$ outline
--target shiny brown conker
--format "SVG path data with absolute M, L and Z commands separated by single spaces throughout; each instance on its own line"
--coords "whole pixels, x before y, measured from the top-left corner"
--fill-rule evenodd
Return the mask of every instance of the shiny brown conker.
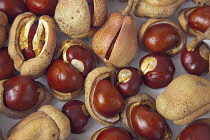
M 206 74 L 209 70 L 209 55 L 210 51 L 207 44 L 204 42 L 200 42 L 202 43 L 198 43 L 194 51 L 188 51 L 186 47 L 181 53 L 180 57 L 181 63 L 183 67 L 186 71 L 187 73 L 197 75 L 202 75 Z
M 8 80 L 5 85 L 4 88 L 3 96 L 5 105 L 12 110 L 19 111 L 25 111 L 35 106 L 37 103 L 39 99 L 39 94 L 37 90 L 36 82 L 29 76 L 15 76 Z
M 184 128 L 184 129 L 181 133 L 178 140 L 188 140 L 186 139 L 195 140 L 209 140 L 210 138 L 210 124 L 201 122 L 196 122 L 198 123 L 194 123 Z
M 57 59 L 53 61 L 49 67 L 48 71 L 47 72 L 47 81 L 50 87 L 51 88 L 57 91 L 64 93 L 68 93 L 73 92 L 78 90 L 83 87 L 84 81 L 82 75 L 72 66 L 68 63 L 67 63 L 60 59 Z
M 148 139 L 159 140 L 164 138 L 166 130 L 165 131 L 166 127 L 165 120 L 156 112 L 152 110 L 152 108 L 148 106 L 139 104 L 139 105 L 134 106 L 131 111 L 131 122 L 133 127 L 138 134 L 144 138 Z
M 77 68 L 85 79 L 86 75 L 87 77 L 87 75 L 92 69 L 95 62 L 95 58 L 91 52 L 89 50 L 82 47 L 78 45 L 74 45 L 70 47 L 69 47 L 66 52 L 66 57 L 67 61 Z
M 161 53 L 174 48 L 178 46 L 180 44 L 181 40 L 181 38 L 177 29 L 170 24 L 166 23 L 162 22 L 164 23 L 159 23 L 149 26 L 144 35 L 144 37 L 143 41 L 144 45 L 149 51 Z
M 143 85 L 143 81 L 141 71 L 139 69 L 132 67 L 127 67 L 120 69 L 117 74 L 117 87 L 121 93 L 122 94 L 126 96 L 131 96 L 135 95 L 139 92 L 142 85 Z
M 94 93 L 94 97 L 93 102 L 95 108 L 97 112 L 103 116 L 110 118 L 115 116 L 121 112 L 124 106 L 124 100 L 121 94 L 115 86 L 108 80 L 102 79 L 104 80 L 100 80 L 96 86 Z
M 110 127 L 106 129 L 105 129 L 99 133 L 95 140 L 132 140 L 132 138 L 130 134 L 129 135 L 128 131 L 120 127 Z
M 14 22 L 13 21 L 16 17 L 16 16 L 25 12 L 28 12 L 29 11 L 27 7 L 27 6 L 23 0 L 1 0 L 0 3 L 0 11 L 4 12 L 8 17 L 10 23 Z
M 71 128 L 71 132 L 76 134 L 80 134 L 85 132 L 87 124 L 88 124 L 89 117 L 89 113 L 87 111 L 85 106 L 83 102 L 78 100 L 70 100 L 64 104 L 62 108 L 62 112 L 68 117 L 71 123 L 70 122 Z
M 210 26 L 210 6 L 206 5 L 204 6 L 202 6 L 197 8 L 191 12 L 188 16 L 188 20 L 189 26 L 193 29 L 197 30 L 201 32 L 205 32 Z
M 14 63 L 12 59 L 8 53 L 8 48 L 6 47 L 4 47 L 0 49 L 0 80 L 6 79 L 10 79 L 12 77 L 16 75 L 16 70 L 14 66 Z
M 168 55 L 159 53 L 150 53 L 141 58 L 139 63 L 140 69 L 142 72 L 143 76 L 143 80 L 144 84 L 154 89 L 161 88 L 165 87 L 166 86 L 172 81 L 175 70 L 175 68 L 174 64 L 172 60 Z
M 31 12 L 38 16 L 46 15 L 53 16 L 54 16 L 56 5 L 57 7 L 58 0 L 25 0 L 27 6 Z

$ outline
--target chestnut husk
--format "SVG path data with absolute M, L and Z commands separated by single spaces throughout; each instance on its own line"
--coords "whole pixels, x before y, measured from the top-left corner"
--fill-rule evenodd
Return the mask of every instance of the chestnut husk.
M 52 93 L 48 91 L 48 90 L 41 82 L 37 81 L 35 81 L 37 86 L 37 91 L 39 94 L 39 99 L 36 105 L 33 107 L 25 111 L 15 111 L 7 107 L 4 102 L 3 91 L 4 93 L 4 87 L 5 83 L 9 80 L 7 79 L 3 80 L 1 80 L 0 83 L 0 112 L 7 116 L 8 117 L 14 119 L 19 119 L 23 118 L 32 113 L 38 110 L 41 106 L 49 104 L 52 99 Z
M 111 13 L 106 21 L 102 27 L 97 31 L 93 37 L 92 42 L 92 46 L 93 50 L 99 58 L 105 65 L 109 66 L 113 66 L 116 68 L 124 67 L 130 64 L 133 60 L 136 55 L 138 47 L 137 39 L 136 26 L 136 22 L 134 18 L 130 13 L 131 9 L 133 5 L 133 0 L 129 0 L 127 5 L 123 11 L 118 11 Z
M 112 83 L 114 83 L 115 79 L 116 72 L 115 74 L 115 68 L 110 66 L 104 66 L 102 67 L 98 67 L 93 70 L 88 74 L 86 79 L 85 82 L 85 104 L 88 111 L 91 116 L 98 122 L 102 125 L 105 126 L 112 126 L 118 123 L 120 119 L 120 117 L 121 116 L 117 115 L 111 118 L 107 118 L 99 114 L 96 110 L 93 104 L 94 93 L 96 86 L 100 80 L 107 78 L 109 78 Z
M 156 107 L 156 103 L 154 99 L 154 98 L 147 94 L 145 94 L 141 93 L 143 94 L 138 94 L 134 96 L 130 97 L 125 100 L 125 106 L 123 110 L 120 115 L 121 117 L 121 119 L 127 130 L 137 138 L 137 139 L 146 140 L 146 139 L 141 136 L 137 133 L 133 127 L 131 122 L 130 120 L 131 110 L 133 106 L 139 105 L 139 104 L 148 106 L 152 108 L 155 112 L 157 112 Z M 166 127 L 165 125 L 166 129 L 165 136 L 163 140 L 170 140 L 172 137 L 172 131 L 170 127 L 165 120 Z
M 135 2 L 133 6 L 132 10 L 135 16 L 140 17 L 144 17 L 161 18 L 165 18 L 170 16 L 174 14 L 174 12 L 187 0 L 135 0 Z
M 192 0 L 192 2 L 198 6 L 209 5 L 210 5 L 210 1 L 208 0 Z
M 19 139 L 26 139 L 35 140 L 39 139 L 52 140 L 67 140 L 70 135 L 71 128 L 70 127 L 70 122 L 67 116 L 63 114 L 60 110 L 55 107 L 51 105 L 44 105 L 35 112 L 27 116 L 18 122 L 11 128 L 10 129 L 7 134 L 8 140 Z
M 45 33 L 45 43 L 40 54 L 34 58 L 27 60 L 26 61 L 24 57 L 20 50 L 19 43 L 19 38 L 21 29 L 24 24 L 32 18 L 36 19 L 37 17 L 33 14 L 29 12 L 28 12 L 21 14 L 16 17 L 11 27 L 9 36 L 8 49 L 10 57 L 13 59 L 16 70 L 20 72 L 21 75 L 29 75 L 35 79 L 43 75 L 46 69 L 50 64 L 54 54 L 54 52 L 56 48 L 56 26 L 54 20 L 50 17 L 46 15 L 40 17 L 39 20 L 43 22 L 44 29 Z
M 80 39 L 89 37 L 94 35 L 97 30 L 103 25 L 107 17 L 108 11 L 107 1 L 105 0 L 93 0 L 93 3 L 94 9 L 92 17 L 91 18 L 91 13 L 89 8 L 88 7 L 88 1 L 86 0 L 74 1 L 76 0 L 59 0 L 55 10 L 55 15 L 54 17 L 57 25 L 60 30 L 69 37 L 72 38 L 76 38 Z
M 7 15 L 3 12 L 0 11 L 0 27 L 1 25 L 0 32 L 0 48 L 2 48 L 7 40 L 8 38 L 8 26 L 7 28 L 8 24 L 8 19 Z
M 175 28 L 176 28 L 179 34 L 180 38 L 181 39 L 179 44 L 178 46 L 174 46 L 174 47 L 163 52 L 161 52 L 170 56 L 173 56 L 181 52 L 185 47 L 187 40 L 186 36 L 184 32 L 181 27 L 174 22 L 168 19 L 163 19 L 151 18 L 149 19 L 141 25 L 138 31 L 138 39 L 139 49 L 140 47 L 143 51 L 151 53 L 152 52 L 145 47 L 143 41 L 144 43 L 144 34 L 146 33 L 147 29 L 151 27 L 153 25 L 164 23 L 166 23 L 173 26 Z

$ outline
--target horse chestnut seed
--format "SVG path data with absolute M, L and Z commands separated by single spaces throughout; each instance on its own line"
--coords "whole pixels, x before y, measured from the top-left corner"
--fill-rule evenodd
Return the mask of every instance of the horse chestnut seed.
M 37 90 L 36 82 L 29 76 L 15 76 L 8 80 L 5 84 L 3 96 L 4 98 L 4 102 L 7 107 L 15 111 L 25 111 L 35 106 L 37 103 L 39 99 L 39 94 Z
M 84 81 L 82 75 L 72 66 L 68 63 L 67 63 L 60 59 L 56 59 L 58 60 L 54 60 L 50 66 L 47 73 L 47 80 L 50 87 L 51 88 L 57 91 L 64 93 L 68 93 L 73 92 L 78 90 L 83 87 Z

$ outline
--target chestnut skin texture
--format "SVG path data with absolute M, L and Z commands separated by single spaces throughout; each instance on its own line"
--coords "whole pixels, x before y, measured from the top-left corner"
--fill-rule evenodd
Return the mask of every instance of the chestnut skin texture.
M 13 21 L 16 17 L 16 16 L 25 12 L 28 12 L 29 11 L 27 7 L 27 6 L 23 0 L 1 0 L 0 3 L 0 11 L 4 12 L 8 17 L 9 21 L 9 23 L 12 23 Z
M 80 134 L 85 132 L 86 127 L 88 123 L 89 115 L 87 117 L 84 113 L 82 109 L 82 106 L 85 104 L 81 101 L 77 100 L 68 100 L 70 101 L 66 102 L 62 108 L 62 112 L 68 117 L 71 123 L 70 122 L 71 128 L 71 132 L 76 134 Z
M 203 75 L 207 73 L 209 69 L 209 61 L 204 59 L 200 54 L 199 49 L 201 45 L 202 44 L 206 45 L 205 44 L 204 42 L 202 43 L 200 43 L 197 45 L 194 51 L 188 51 L 186 47 L 181 53 L 180 58 L 182 65 L 186 71 L 186 72 L 190 74 L 199 75 L 197 76 Z
M 164 135 L 165 137 L 165 133 L 166 125 L 164 119 L 157 113 L 152 110 L 149 106 L 143 105 L 139 104 L 141 105 L 137 105 L 134 107 L 133 108 L 131 112 L 131 122 L 135 130 L 138 134 L 144 138 L 149 139 L 163 139 Z
M 35 106 L 37 103 L 39 99 L 39 92 L 38 94 L 37 89 L 36 82 L 29 76 L 17 76 L 13 77 L 6 82 L 3 95 L 5 105 L 12 110 L 17 111 L 25 111 Z
M 66 53 L 67 60 L 70 64 L 74 58 L 75 59 L 82 61 L 82 62 L 84 66 L 84 71 L 82 72 L 81 73 L 84 78 L 85 78 L 90 71 L 91 71 L 94 64 L 94 57 L 93 57 L 91 52 L 86 49 L 82 47 L 77 45 L 72 45 L 74 46 L 69 47 Z
M 191 125 L 186 127 L 181 133 L 179 139 L 180 140 L 189 140 L 187 139 L 194 140 L 209 140 L 210 138 L 210 124 L 204 123 L 195 123 Z
M 135 95 L 139 92 L 142 85 L 143 85 L 143 81 L 141 71 L 133 67 L 127 67 L 120 69 L 117 74 L 117 87 L 121 93 L 122 94 L 126 97 Z M 120 82 L 119 81 L 118 75 L 121 70 L 126 70 L 124 69 L 131 71 L 132 75 L 129 80 L 130 81 L 124 82 L 126 83 Z
M 139 65 L 141 66 L 144 60 L 145 59 L 149 57 L 154 57 L 157 61 L 157 65 L 153 70 L 148 72 L 145 74 L 143 74 L 143 80 L 144 84 L 150 87 L 151 88 L 156 89 L 165 87 L 173 80 L 173 76 L 175 71 L 175 67 L 173 63 L 173 62 L 170 57 L 164 54 L 156 53 L 146 54 L 143 58 L 141 58 Z
M 209 6 L 205 5 L 207 6 L 202 6 L 197 8 L 188 15 L 188 19 L 189 25 L 191 28 L 199 31 L 204 32 L 210 27 L 210 6 Z
M 7 79 L 9 79 L 16 75 L 16 69 L 15 69 L 13 60 L 8 53 L 8 48 L 6 47 L 4 47 L 0 49 L 0 80 Z
M 130 135 L 126 130 L 122 129 L 119 127 L 111 127 L 107 129 L 106 129 L 101 132 L 100 133 L 97 137 L 96 140 L 132 140 L 131 136 Z
M 56 5 L 57 7 L 58 0 L 25 0 L 26 4 L 27 5 L 29 10 L 37 16 L 48 15 L 52 17 L 53 16 L 54 16 Z
M 176 28 L 175 28 L 171 25 L 167 23 L 159 23 L 148 27 L 148 28 L 145 33 L 143 41 L 144 44 L 147 49 L 153 52 L 157 52 L 159 53 L 164 52 L 178 46 L 181 40 L 179 33 Z
M 124 107 L 124 100 L 121 94 L 113 84 L 108 80 L 100 80 L 96 86 L 94 93 L 94 97 L 93 102 L 95 108 L 98 113 L 105 117 L 110 118 L 115 116 L 121 112 Z
M 57 91 L 64 93 L 68 93 L 73 92 L 78 90 L 83 87 L 84 81 L 82 75 L 72 66 L 68 63 L 67 63 L 60 59 L 55 59 L 51 64 L 47 72 L 47 80 L 50 87 L 51 88 Z

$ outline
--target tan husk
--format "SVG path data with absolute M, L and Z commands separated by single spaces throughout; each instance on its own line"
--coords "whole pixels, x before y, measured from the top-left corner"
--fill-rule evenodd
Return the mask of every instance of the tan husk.
M 87 0 L 81 0 L 77 1 L 73 0 L 60 0 L 56 6 L 55 15 L 54 17 L 58 27 L 61 31 L 69 37 L 72 38 L 84 38 L 92 36 L 99 28 L 101 26 L 102 26 L 106 19 L 108 13 L 108 9 L 106 0 L 95 0 L 93 1 L 94 5 L 94 10 L 93 19 L 91 19 L 90 11 L 89 9 Z M 92 23 L 93 27 L 90 27 Z
M 111 118 L 107 118 L 99 114 L 95 109 L 93 103 L 94 94 L 95 88 L 98 82 L 103 79 L 109 77 L 113 80 L 114 75 L 115 71 L 115 68 L 110 66 L 106 66 L 102 67 L 98 67 L 91 71 L 87 76 L 85 83 L 85 104 L 88 111 L 93 118 L 102 125 L 107 126 L 111 126 L 117 124 L 120 118 L 119 119 L 119 115 L 114 116 L 116 117 Z
M 70 135 L 70 130 L 71 130 L 70 126 L 70 122 L 67 116 L 66 116 L 59 110 L 53 106 L 49 105 L 46 105 L 41 107 L 38 111 L 31 114 L 21 120 L 12 127 L 8 132 L 8 140 L 20 139 L 23 140 L 29 139 L 32 140 L 42 139 L 47 140 L 66 140 Z
M 138 37 L 137 35 L 139 47 L 143 50 L 147 52 L 151 52 L 150 53 L 152 52 L 150 51 L 145 47 L 143 41 L 144 43 L 144 36 L 148 28 L 149 28 L 153 25 L 161 23 L 167 23 L 171 25 L 175 28 L 176 28 L 178 32 L 181 39 L 179 45 L 172 48 L 164 52 L 162 53 L 164 53 L 171 56 L 175 55 L 182 51 L 185 47 L 187 41 L 186 36 L 184 32 L 181 27 L 174 22 L 168 19 L 163 19 L 151 18 L 149 19 L 141 25 L 138 31 Z
M 94 51 L 99 58 L 104 64 L 109 66 L 113 66 L 117 68 L 122 67 L 129 65 L 136 55 L 138 47 L 137 40 L 136 26 L 136 22 L 133 16 L 129 14 L 133 4 L 133 0 L 130 0 L 124 11 L 118 11 L 111 13 L 104 25 L 96 32 L 93 38 L 92 43 L 92 47 Z
M 135 16 L 140 17 L 144 17 L 161 18 L 165 18 L 170 16 L 187 0 L 134 0 L 134 4 L 132 10 Z
M 210 82 L 207 80 L 201 77 L 189 74 L 185 74 L 178 77 L 171 82 L 161 94 L 157 97 L 156 102 L 156 106 L 159 113 L 167 119 L 171 120 L 176 124 L 181 125 L 185 125 L 190 123 L 210 111 Z
M 192 0 L 197 6 L 210 5 L 210 1 L 208 0 Z
M 125 100 L 125 106 L 123 110 L 120 115 L 121 119 L 123 123 L 126 127 L 128 131 L 129 131 L 137 138 L 142 140 L 146 140 L 136 132 L 132 125 L 131 120 L 131 111 L 132 107 L 133 107 L 140 104 L 142 105 L 146 105 L 152 108 L 152 110 L 156 111 L 156 104 L 154 98 L 147 94 L 137 94 L 137 95 L 130 97 Z M 172 132 L 170 127 L 168 125 L 166 121 L 166 130 L 164 140 L 170 140 L 172 136 Z
M 1 49 L 4 45 L 8 38 L 8 26 L 7 28 L 8 23 L 8 19 L 7 15 L 3 12 L 0 11 L 0 47 Z
M 41 51 L 39 55 L 34 58 L 25 61 L 24 57 L 20 50 L 19 41 L 20 31 L 22 27 L 26 22 L 32 18 L 36 18 L 37 17 L 33 14 L 29 12 L 18 15 L 17 17 L 14 21 L 11 28 L 10 33 L 8 47 L 8 51 L 11 58 L 13 59 L 16 70 L 20 72 L 21 75 L 28 75 L 34 78 L 37 78 L 43 75 L 46 69 L 49 65 L 50 64 L 54 54 L 54 52 L 56 48 L 56 26 L 53 19 L 50 17 L 46 15 L 40 17 L 39 20 L 43 26 L 44 27 L 45 41 L 45 42 Z
M 16 111 L 12 110 L 5 105 L 4 103 L 4 99 L 3 95 L 4 91 L 4 86 L 7 81 L 8 80 L 1 80 L 0 83 L 0 112 L 7 116 L 7 117 L 15 119 L 19 119 L 23 118 L 32 113 L 36 111 L 37 111 L 37 109 L 44 105 L 49 104 L 52 99 L 52 95 L 48 90 L 41 82 L 37 81 L 36 82 L 37 86 L 37 90 L 39 94 L 39 100 L 36 105 L 32 108 L 25 111 Z

